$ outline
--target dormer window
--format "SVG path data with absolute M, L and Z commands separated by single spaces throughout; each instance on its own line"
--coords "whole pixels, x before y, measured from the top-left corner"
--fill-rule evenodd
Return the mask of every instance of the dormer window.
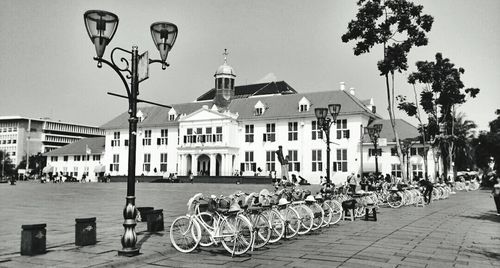
M 169 110 L 168 115 L 168 120 L 171 121 L 175 121 L 175 120 L 177 116 L 177 114 L 175 110 L 173 109 L 175 108 L 173 108 Z
M 139 110 L 136 115 L 138 119 L 138 123 L 139 122 L 145 121 L 143 120 L 147 117 L 146 116 L 141 110 Z
M 309 110 L 311 104 L 309 100 L 307 98 L 303 97 L 302 98 L 299 102 L 298 105 L 299 103 L 299 112 L 305 112 Z
M 255 104 L 254 109 L 254 115 L 256 116 L 260 116 L 264 113 L 265 109 L 265 106 L 260 100 Z

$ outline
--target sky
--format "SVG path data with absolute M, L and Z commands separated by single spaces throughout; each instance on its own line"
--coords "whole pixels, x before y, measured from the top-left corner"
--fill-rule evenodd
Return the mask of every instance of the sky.
M 348 22 L 356 15 L 356 1 L 340 0 L 309 1 L 305 0 L 262 1 L 256 0 L 224 1 L 220 0 L 188 1 L 150 0 L 143 1 L 95 0 L 76 1 L 57 0 L 0 0 L 0 7 L 0 115 L 18 115 L 38 118 L 47 117 L 57 120 L 93 125 L 102 125 L 127 109 L 126 100 L 110 96 L 105 92 L 125 93 L 121 80 L 109 67 L 97 68 L 94 60 L 95 50 L 86 32 L 82 15 L 88 9 L 102 9 L 118 14 L 120 21 L 115 36 L 105 52 L 106 59 L 114 46 L 129 49 L 136 44 L 141 52 L 148 50 L 151 58 L 160 58 L 150 36 L 149 25 L 156 21 L 170 21 L 179 27 L 178 38 L 168 58 L 170 66 L 164 71 L 159 64 L 150 65 L 150 78 L 140 84 L 140 98 L 164 104 L 173 104 L 193 101 L 214 85 L 213 74 L 223 62 L 223 50 L 228 49 L 228 62 L 236 71 L 236 86 L 271 79 L 284 80 L 299 92 L 337 90 L 341 81 L 345 82 L 347 88 L 354 87 L 357 97 L 364 100 L 373 97 L 379 113 L 387 117 L 384 79 L 379 74 L 375 63 L 382 58 L 382 47 L 374 47 L 371 53 L 355 57 L 352 51 L 353 43 L 343 43 L 340 36 L 346 32 Z M 467 1 L 463 0 L 420 0 L 425 12 L 435 18 L 428 46 L 413 49 L 409 56 L 410 70 L 396 76 L 396 94 L 413 96 L 412 87 L 405 82 L 408 74 L 415 70 L 415 62 L 421 60 L 433 60 L 436 53 L 440 52 L 458 66 L 466 69 L 462 78 L 466 86 L 481 88 L 481 94 L 456 109 L 478 124 L 479 129 L 487 129 L 489 121 L 495 118 L 494 111 L 500 108 L 500 37 L 497 32 L 500 25 L 500 0 Z M 399 117 L 416 124 L 416 121 L 399 112 Z

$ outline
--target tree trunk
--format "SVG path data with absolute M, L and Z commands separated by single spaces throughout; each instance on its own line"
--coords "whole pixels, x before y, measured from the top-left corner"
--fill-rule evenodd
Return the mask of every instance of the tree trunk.
M 392 104 L 391 91 L 389 83 L 389 78 L 388 74 L 385 74 L 386 85 L 388 102 L 388 110 L 391 124 L 393 132 L 395 139 L 398 156 L 399 157 L 403 180 L 405 182 L 407 182 L 406 170 L 406 166 L 404 164 L 404 157 L 402 153 L 400 141 L 396 128 L 396 124 L 392 108 Z

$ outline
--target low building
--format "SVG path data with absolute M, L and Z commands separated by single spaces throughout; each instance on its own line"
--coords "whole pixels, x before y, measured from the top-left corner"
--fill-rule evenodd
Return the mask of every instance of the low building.
M 0 150 L 7 152 L 13 163 L 17 166 L 27 155 L 31 155 L 39 153 L 45 153 L 87 137 L 100 137 L 104 136 L 104 131 L 98 127 L 72 123 L 63 122 L 46 119 L 39 119 L 17 116 L 0 116 Z
M 84 138 L 72 143 L 44 154 L 47 158 L 47 164 L 43 172 L 52 176 L 59 176 L 59 175 L 76 178 L 80 181 L 85 176 L 86 181 L 98 182 L 98 177 L 104 176 L 105 166 L 101 163 L 104 156 L 105 142 L 105 137 L 96 137 L 94 138 Z

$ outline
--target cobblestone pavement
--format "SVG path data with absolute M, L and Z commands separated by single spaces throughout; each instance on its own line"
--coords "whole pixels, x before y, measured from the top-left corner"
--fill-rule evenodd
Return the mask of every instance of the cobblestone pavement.
M 123 231 L 121 213 L 124 203 L 125 184 L 41 184 L 21 183 L 15 186 L 0 185 L 0 214 L 4 222 L 0 230 L 0 267 L 214 267 L 218 266 L 239 267 L 276 266 L 296 267 L 500 267 L 500 217 L 493 212 L 494 204 L 487 191 L 460 192 L 446 200 L 438 201 L 424 208 L 406 207 L 398 209 L 381 208 L 377 223 L 358 220 L 354 222 L 342 222 L 330 228 L 272 245 L 244 256 L 231 258 L 222 248 L 204 248 L 189 254 L 178 253 L 171 245 L 168 236 L 168 228 L 175 217 L 185 213 L 187 198 L 198 192 L 228 194 L 239 189 L 249 192 L 261 189 L 261 185 L 169 184 L 137 184 L 137 205 L 164 209 L 166 232 L 147 233 L 145 223 L 139 223 L 137 229 L 141 255 L 129 258 L 117 256 L 117 249 L 121 248 L 119 240 Z M 47 223 L 47 254 L 30 257 L 19 256 L 21 224 Z M 98 244 L 94 246 L 74 247 L 74 218 L 97 216 Z

